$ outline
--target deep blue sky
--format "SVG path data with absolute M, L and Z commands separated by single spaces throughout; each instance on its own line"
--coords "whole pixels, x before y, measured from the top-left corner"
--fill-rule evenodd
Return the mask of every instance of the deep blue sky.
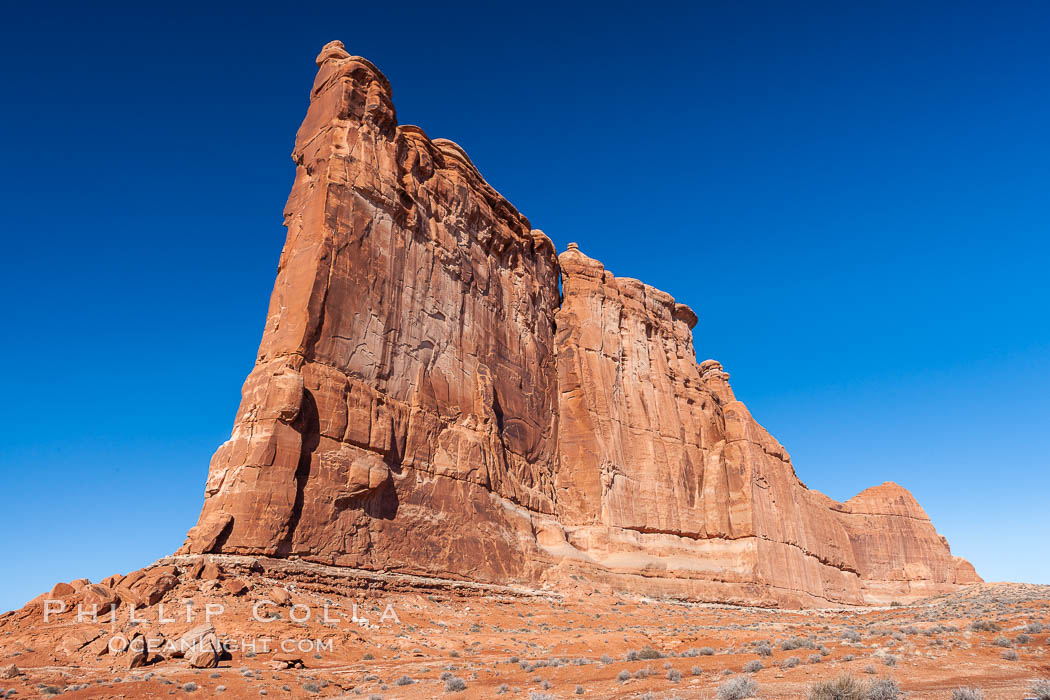
M 130 571 L 176 549 L 198 514 L 209 456 L 229 435 L 242 381 L 252 367 L 283 237 L 282 208 L 294 174 L 289 154 L 322 44 L 336 37 L 378 65 L 392 81 L 399 119 L 461 144 L 490 181 L 563 249 L 572 240 L 618 275 L 641 278 L 691 305 L 702 318 L 694 334 L 699 356 L 724 362 L 738 396 L 790 451 L 802 480 L 840 500 L 888 479 L 911 488 L 957 553 L 971 559 L 984 578 L 1050 583 L 1046 552 L 1050 406 L 1048 53 L 1050 18 L 1045 3 L 769 3 L 726 2 L 673 5 L 424 5 L 341 2 L 267 8 L 254 3 L 219 11 L 190 3 L 127 6 L 22 4 L 5 9 L 2 22 L 3 248 L 0 288 L 5 303 L 0 508 L 4 514 L 0 610 L 17 606 L 60 580 Z

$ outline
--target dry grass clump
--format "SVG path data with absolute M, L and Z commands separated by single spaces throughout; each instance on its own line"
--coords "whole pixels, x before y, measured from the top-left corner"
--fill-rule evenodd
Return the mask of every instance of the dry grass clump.
M 785 651 L 789 651 L 797 649 L 815 649 L 816 645 L 811 639 L 807 639 L 795 637 L 791 637 L 791 638 L 783 640 L 780 644 L 781 649 Z
M 996 632 L 1001 631 L 1001 626 L 997 623 L 985 620 L 975 620 L 971 622 L 970 629 L 973 631 L 983 631 Z
M 743 700 L 746 698 L 756 697 L 759 692 L 758 684 L 753 681 L 750 677 L 744 676 L 738 676 L 722 684 L 718 689 L 717 694 L 718 700 Z
M 868 684 L 857 681 L 850 675 L 846 674 L 834 680 L 818 682 L 810 686 L 807 690 L 807 700 L 866 700 L 866 696 Z
M 1036 700 L 1050 700 L 1050 679 L 1042 679 L 1040 680 L 1033 681 L 1029 688 L 1029 694 Z
M 859 681 L 848 674 L 844 674 L 837 679 L 830 681 L 824 681 L 813 684 L 807 690 L 807 700 L 896 700 L 901 697 L 901 691 L 896 682 L 891 679 L 865 682 Z
M 653 660 L 663 658 L 665 655 L 651 646 L 644 646 L 638 653 L 638 658 L 644 660 Z
M 870 686 L 866 700 L 897 700 L 902 697 L 901 689 L 895 680 L 887 678 L 876 681 Z

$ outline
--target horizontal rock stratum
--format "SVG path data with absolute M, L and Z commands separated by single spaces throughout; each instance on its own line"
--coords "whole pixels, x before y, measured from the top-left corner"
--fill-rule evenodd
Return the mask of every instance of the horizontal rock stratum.
M 735 397 L 719 362 L 696 362 L 691 331 L 698 318 L 689 307 L 638 280 L 616 277 L 573 245 L 558 256 L 551 241 L 487 183 L 459 145 L 397 122 L 389 83 L 376 67 L 333 42 L 322 48 L 309 108 L 294 145 L 296 177 L 284 216 L 288 231 L 255 368 L 247 378 L 233 432 L 211 460 L 203 509 L 181 552 L 293 557 L 330 565 L 484 582 L 556 586 L 573 575 L 635 592 L 746 604 L 808 606 L 905 601 L 981 581 L 971 565 L 952 553 L 908 490 L 887 482 L 842 504 L 806 487 L 798 478 L 788 454 Z

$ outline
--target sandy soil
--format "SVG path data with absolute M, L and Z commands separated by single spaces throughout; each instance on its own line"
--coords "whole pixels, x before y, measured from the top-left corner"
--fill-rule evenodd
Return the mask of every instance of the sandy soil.
M 219 580 L 181 580 L 160 604 L 130 613 L 126 606 L 96 620 L 76 620 L 75 607 L 44 620 L 40 601 L 0 617 L 0 671 L 14 663 L 18 676 L 0 679 L 0 692 L 10 697 L 139 698 L 163 696 L 286 697 L 478 698 L 482 697 L 717 698 L 719 686 L 750 668 L 761 698 L 801 698 L 814 682 L 848 673 L 862 681 L 894 679 L 908 698 L 950 698 L 953 687 L 970 686 L 981 689 L 988 700 L 1024 698 L 1033 679 L 1050 678 L 1050 587 L 1008 583 L 984 584 L 912 605 L 877 608 L 794 611 L 648 599 L 594 588 L 582 580 L 553 592 L 467 587 L 390 578 L 331 581 L 322 576 L 302 577 L 228 570 L 223 577 L 237 576 L 249 589 L 234 597 Z M 146 666 L 129 669 L 130 653 L 111 650 L 109 641 L 142 631 L 171 640 L 203 623 L 210 604 L 212 623 L 231 651 L 217 668 L 192 669 L 186 660 L 155 652 Z M 289 590 L 292 599 L 282 606 L 270 605 L 275 590 Z M 276 669 L 298 658 L 304 668 Z

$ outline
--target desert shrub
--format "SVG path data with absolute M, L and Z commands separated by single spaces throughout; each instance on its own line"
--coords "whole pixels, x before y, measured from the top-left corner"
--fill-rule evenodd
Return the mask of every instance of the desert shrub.
M 1050 679 L 1041 679 L 1032 682 L 1029 688 L 1028 694 L 1037 700 L 1050 700 Z
M 754 673 L 762 670 L 764 666 L 761 661 L 756 659 L 748 662 L 743 666 L 743 672 L 748 673 Z
M 496 693 L 498 695 L 502 695 L 510 692 L 510 687 L 506 684 L 502 684 L 497 688 Z
M 857 630 L 850 628 L 841 631 L 840 636 L 847 641 L 851 642 L 856 643 L 861 641 L 861 635 Z
M 1003 636 L 999 636 L 993 640 L 993 644 L 997 646 L 1004 647 L 1009 647 L 1012 645 L 1011 641 L 1007 638 Z
M 709 656 L 714 655 L 715 651 L 713 648 L 708 646 L 709 647 L 703 647 L 699 649 L 699 654 L 703 656 Z
M 466 690 L 467 686 L 464 680 L 461 678 L 453 676 L 453 677 L 447 679 L 445 683 L 445 692 L 458 692 Z
M 1027 644 L 1032 641 L 1032 637 L 1027 634 L 1023 633 L 1015 636 L 1015 642 L 1019 644 Z
M 531 691 L 529 695 L 529 700 L 556 700 L 555 696 L 551 694 L 538 692 L 539 691 Z
M 888 654 L 882 658 L 883 664 L 889 667 L 895 667 L 897 664 L 897 657 L 889 654 Z
M 1010 661 L 1014 661 L 1018 660 L 1019 656 L 1015 650 L 1010 649 L 1004 650 L 1001 654 L 1001 658 Z
M 630 650 L 624 655 L 624 660 L 629 662 L 632 661 L 636 661 L 640 658 L 638 650 Z
M 692 675 L 697 676 L 701 676 L 703 672 L 703 669 L 698 666 L 692 666 L 691 671 Z
M 870 685 L 867 691 L 866 700 L 897 700 L 902 697 L 902 693 L 896 681 L 892 679 L 887 678 L 876 681 Z
M 621 670 L 617 676 L 617 680 L 624 682 L 631 678 L 631 673 L 626 670 Z
M 676 669 L 669 669 L 666 676 L 668 680 L 676 683 L 682 680 L 682 673 Z
M 1025 631 L 1029 634 L 1041 634 L 1044 630 L 1044 626 L 1041 622 L 1035 621 L 1037 622 L 1032 622 L 1025 626 Z
M 581 685 L 576 685 L 574 693 L 578 695 L 583 695 L 585 692 L 584 687 Z
M 758 686 L 749 676 L 739 676 L 731 679 L 719 686 L 717 693 L 718 700 L 742 700 L 746 698 L 757 697 L 759 690 Z
M 601 663 L 607 665 L 613 663 L 614 659 L 606 654 L 603 654 L 600 658 Z
M 833 681 L 824 681 L 813 684 L 807 690 L 807 700 L 866 700 L 867 692 L 867 685 L 856 680 L 851 676 L 846 674 Z
M 981 690 L 974 688 L 965 687 L 963 688 L 955 688 L 952 692 L 952 700 L 983 700 L 983 694 Z
M 970 629 L 973 631 L 982 631 L 997 632 L 1001 630 L 1000 625 L 994 622 L 985 620 L 973 620 L 970 625 Z
M 812 640 L 795 637 L 791 637 L 791 638 L 783 640 L 780 644 L 782 650 L 788 651 L 798 649 L 815 649 L 815 644 Z
M 870 664 L 865 667 L 864 672 L 868 674 L 872 674 L 873 675 L 877 673 L 877 668 L 873 665 Z
M 403 686 L 412 685 L 415 681 L 411 677 L 407 675 L 403 675 L 395 681 L 395 685 L 399 686 Z
M 819 654 L 813 654 L 808 657 L 807 662 L 810 664 L 816 664 L 822 662 L 822 656 Z
M 646 645 L 638 653 L 638 658 L 645 660 L 651 660 L 663 658 L 665 655 L 651 646 Z
M 781 662 L 781 667 L 786 669 L 791 668 L 798 666 L 801 662 L 800 658 L 796 656 L 791 656 Z
M 760 656 L 767 657 L 772 655 L 772 650 L 769 644 L 765 642 L 763 642 L 755 647 L 755 652 Z

